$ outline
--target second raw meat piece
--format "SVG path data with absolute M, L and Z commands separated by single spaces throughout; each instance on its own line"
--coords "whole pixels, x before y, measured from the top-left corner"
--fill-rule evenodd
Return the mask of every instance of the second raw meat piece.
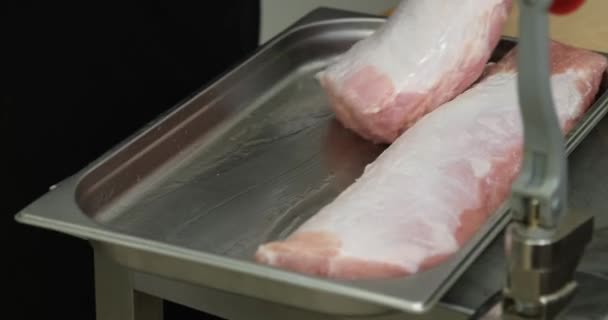
M 347 279 L 364 279 L 406 276 L 438 265 L 461 248 L 508 197 L 512 183 L 517 175 L 522 157 L 523 135 L 517 95 L 516 51 L 511 51 L 501 62 L 490 67 L 482 80 L 466 92 L 432 112 L 403 134 L 368 167 L 360 178 L 328 205 L 301 226 L 285 240 L 262 245 L 255 256 L 259 262 L 299 272 L 325 277 Z M 554 99 L 559 119 L 564 132 L 569 132 L 593 102 L 607 66 L 605 56 L 553 42 L 551 46 L 552 73 L 551 78 Z

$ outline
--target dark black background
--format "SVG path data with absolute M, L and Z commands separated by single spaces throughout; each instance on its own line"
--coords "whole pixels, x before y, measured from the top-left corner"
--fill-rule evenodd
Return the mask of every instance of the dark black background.
M 3 300 L 2 317 L 25 319 L 48 318 L 75 319 L 94 319 L 92 251 L 86 242 L 52 232 L 16 224 L 13 214 L 48 190 L 49 186 L 74 173 L 145 124 L 217 76 L 257 47 L 259 28 L 259 0 L 194 1 L 190 2 L 166 1 L 77 2 L 23 1 L 0 3 L 0 154 L 2 174 L 0 205 L 3 250 L 2 255 L 4 281 L 1 289 L 9 296 Z M 210 317 L 172 305 L 166 305 L 166 319 L 204 319 Z

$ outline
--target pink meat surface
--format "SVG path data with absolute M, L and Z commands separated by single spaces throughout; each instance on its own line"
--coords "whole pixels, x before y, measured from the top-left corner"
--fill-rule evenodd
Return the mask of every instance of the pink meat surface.
M 463 246 L 508 197 L 511 185 L 518 172 L 522 154 L 523 137 L 517 95 L 514 49 L 497 64 L 490 66 L 481 81 L 459 96 L 426 116 L 399 138 L 365 169 L 363 175 L 332 202 L 302 225 L 286 240 L 269 243 L 259 247 L 256 256 L 258 262 L 316 276 L 345 279 L 363 279 L 405 276 L 430 268 L 442 262 Z M 570 131 L 594 100 L 607 64 L 606 58 L 598 54 L 553 42 L 551 46 L 552 72 L 551 78 L 556 108 L 564 133 Z
M 322 85 L 330 98 L 330 103 L 340 122 L 366 139 L 379 143 L 391 143 L 404 131 L 426 114 L 464 91 L 478 79 L 499 40 L 511 6 L 511 0 L 460 0 L 456 1 L 434 0 L 404 0 L 386 24 L 369 37 L 357 43 L 319 76 Z

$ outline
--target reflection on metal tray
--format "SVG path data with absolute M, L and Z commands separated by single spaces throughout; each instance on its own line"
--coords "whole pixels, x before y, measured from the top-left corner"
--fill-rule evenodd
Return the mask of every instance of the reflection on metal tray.
M 324 313 L 356 315 L 382 313 L 392 309 L 415 313 L 425 312 L 439 300 L 471 263 L 502 229 L 508 220 L 507 211 L 503 209 L 493 215 L 472 240 L 448 261 L 431 270 L 402 279 L 342 282 L 310 277 L 255 264 L 252 260 L 253 253 L 261 243 L 283 237 L 345 189 L 382 150 L 344 129 L 334 120 L 325 96 L 313 75 L 355 42 L 369 35 L 383 23 L 383 18 L 335 18 L 313 23 L 301 22 L 262 48 L 248 60 L 113 150 L 86 169 L 65 181 L 18 215 L 20 221 L 90 239 L 97 247 L 128 267 L 174 279 Z M 603 94 L 568 140 L 568 152 L 572 151 L 607 111 L 608 95 Z M 505 37 L 495 52 L 494 60 L 503 55 L 515 42 Z

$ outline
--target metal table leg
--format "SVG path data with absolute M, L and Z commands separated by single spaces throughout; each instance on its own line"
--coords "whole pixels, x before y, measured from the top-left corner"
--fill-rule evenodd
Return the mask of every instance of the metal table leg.
M 97 320 L 163 320 L 163 303 L 162 299 L 134 290 L 132 273 L 127 269 L 115 263 L 99 252 L 96 249 L 94 254 L 95 262 L 96 316 Z

